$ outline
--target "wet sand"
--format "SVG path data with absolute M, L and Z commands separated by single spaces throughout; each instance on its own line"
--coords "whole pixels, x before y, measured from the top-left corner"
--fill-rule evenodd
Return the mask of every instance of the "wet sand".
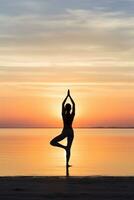
M 88 200 L 86 199 L 95 200 L 112 200 L 116 199 L 121 200 L 126 200 L 130 199 L 134 200 L 134 177 L 109 177 L 95 176 L 90 177 L 35 177 L 0 177 L 0 200 L 44 200 L 49 199 L 62 200 L 66 199 L 73 200 L 75 199 L 80 200 Z

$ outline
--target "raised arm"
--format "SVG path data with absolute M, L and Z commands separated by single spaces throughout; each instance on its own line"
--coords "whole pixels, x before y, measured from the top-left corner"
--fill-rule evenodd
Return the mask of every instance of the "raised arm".
M 71 101 L 73 106 L 72 109 L 72 114 L 75 115 L 75 103 L 70 94 L 70 91 L 68 89 L 68 95 Z
M 68 93 L 67 95 L 62 103 L 62 114 L 63 116 L 64 112 L 65 103 L 68 97 Z

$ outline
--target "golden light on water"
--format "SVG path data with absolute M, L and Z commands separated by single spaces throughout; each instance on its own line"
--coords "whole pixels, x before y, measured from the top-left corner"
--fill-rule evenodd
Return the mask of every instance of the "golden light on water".
M 117 130 L 103 129 L 75 129 L 75 134 L 74 141 L 72 147 L 70 164 L 73 166 L 69 169 L 70 171 L 70 175 L 84 176 L 95 175 L 134 175 L 134 141 L 133 130 L 125 130 L 121 129 Z M 50 140 L 57 135 L 61 133 L 61 129 L 4 129 L 0 131 L 0 176 L 11 175 L 49 175 L 53 176 L 61 175 L 65 176 L 65 171 L 66 155 L 64 150 L 59 148 L 53 147 L 49 144 Z M 62 143 L 66 144 L 66 140 Z

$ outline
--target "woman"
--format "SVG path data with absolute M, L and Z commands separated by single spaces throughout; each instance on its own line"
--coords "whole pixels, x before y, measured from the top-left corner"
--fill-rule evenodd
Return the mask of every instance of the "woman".
M 66 164 L 69 168 L 70 165 L 69 164 L 70 155 L 72 154 L 70 154 L 72 142 L 73 142 L 74 134 L 72 126 L 73 121 L 75 114 L 75 104 L 70 94 L 70 93 L 69 89 L 67 95 L 62 104 L 62 112 L 63 124 L 64 126 L 61 134 L 56 137 L 52 140 L 51 140 L 50 144 L 53 146 L 59 147 L 65 149 L 66 151 Z M 61 141 L 66 138 L 67 138 L 67 145 L 65 146 L 59 143 Z M 72 107 L 71 108 L 71 104 L 67 103 L 65 106 L 66 101 L 68 97 L 69 97 L 72 103 Z M 71 110 L 72 108 L 72 112 Z

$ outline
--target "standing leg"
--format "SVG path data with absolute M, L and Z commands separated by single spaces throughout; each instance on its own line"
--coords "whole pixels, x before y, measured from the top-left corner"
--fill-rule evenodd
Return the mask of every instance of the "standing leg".
M 67 137 L 67 141 L 66 152 L 66 165 L 69 166 L 69 162 L 71 154 L 71 148 L 74 136 L 73 135 L 69 135 L 69 137 Z

